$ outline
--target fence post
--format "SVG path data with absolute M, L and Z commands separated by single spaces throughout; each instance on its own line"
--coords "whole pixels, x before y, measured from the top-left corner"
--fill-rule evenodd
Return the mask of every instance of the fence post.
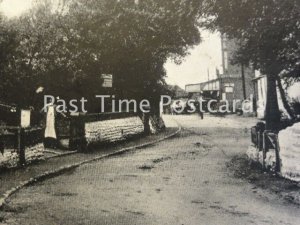
M 144 129 L 144 133 L 147 135 L 151 133 L 150 124 L 150 113 L 143 113 L 143 121 Z
M 25 129 L 21 127 L 20 126 L 17 130 L 18 147 L 18 148 L 17 152 L 18 150 L 19 160 L 19 165 L 22 166 L 26 164 L 25 149 Z
M 281 171 L 281 166 L 280 153 L 280 149 L 278 135 L 275 135 L 275 145 L 276 161 L 276 173 L 280 173 Z
M 266 161 L 265 163 L 266 159 L 266 154 L 268 151 L 267 136 L 267 131 L 264 131 L 263 134 L 263 150 L 262 148 L 263 154 L 263 170 L 266 170 Z
M 82 116 L 72 116 L 70 122 L 70 139 L 69 146 L 70 150 L 76 150 L 82 152 L 86 150 L 87 145 L 85 137 L 85 124 L 84 117 Z

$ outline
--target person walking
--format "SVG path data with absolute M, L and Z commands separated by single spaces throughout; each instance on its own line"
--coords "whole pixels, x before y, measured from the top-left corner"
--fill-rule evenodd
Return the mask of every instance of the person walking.
M 204 114 L 202 110 L 202 106 L 200 105 L 202 101 L 196 100 L 195 101 L 195 106 L 199 116 L 200 116 L 202 121 L 204 118 Z M 202 98 L 202 97 L 203 96 L 199 97 Z

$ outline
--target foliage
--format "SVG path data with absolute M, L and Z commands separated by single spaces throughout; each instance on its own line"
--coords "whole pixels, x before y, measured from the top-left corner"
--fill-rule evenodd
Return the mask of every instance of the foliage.
M 296 0 L 280 1 L 282 0 L 228 0 L 221 0 L 217 1 L 205 0 L 204 7 L 205 16 L 209 18 L 204 24 L 213 29 L 217 29 L 233 38 L 237 38 L 241 46 L 237 55 L 240 61 L 247 61 L 252 63 L 256 69 L 260 69 L 263 73 L 277 75 L 284 70 L 288 71 L 290 76 L 299 77 L 300 57 L 300 43 L 299 39 L 300 35 L 300 2 Z
M 19 104 L 30 104 L 30 98 L 27 93 L 32 93 L 40 85 L 45 86 L 46 92 L 66 99 L 84 97 L 90 97 L 95 94 L 113 93 L 120 97 L 142 98 L 147 95 L 156 96 L 165 89 L 164 75 L 165 76 L 164 64 L 169 57 L 173 58 L 178 63 L 182 57 L 187 55 L 190 47 L 200 42 L 200 36 L 197 23 L 201 1 L 195 0 L 177 0 L 171 1 L 149 0 L 136 1 L 130 0 L 58 0 L 59 4 L 54 4 L 55 0 L 39 1 L 34 9 L 17 19 L 7 22 L 7 26 L 14 29 L 16 42 L 12 54 L 14 58 L 12 69 L 5 63 L 9 76 L 6 80 L 15 80 L 17 90 L 26 93 L 22 96 L 16 94 L 14 90 L 10 90 L 10 96 L 5 97 L 5 101 L 13 101 Z M 109 73 L 114 75 L 114 89 L 110 91 L 104 90 L 101 85 L 100 73 Z M 20 100 L 13 97 L 15 96 L 20 96 Z
M 266 112 L 266 121 L 268 129 L 275 129 L 279 122 L 279 109 L 277 99 L 276 84 L 278 76 L 284 74 L 286 77 L 299 78 L 300 58 L 300 2 L 297 0 L 236 0 L 205 0 L 203 4 L 204 11 L 203 16 L 208 19 L 203 22 L 205 26 L 211 29 L 217 29 L 222 33 L 226 33 L 229 37 L 238 40 L 240 46 L 236 54 L 235 61 L 241 63 L 251 63 L 255 69 L 259 69 L 263 74 L 267 75 L 268 82 Z

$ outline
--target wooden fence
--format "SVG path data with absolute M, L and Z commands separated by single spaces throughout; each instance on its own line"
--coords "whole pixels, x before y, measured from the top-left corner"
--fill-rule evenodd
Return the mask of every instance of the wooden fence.
M 263 169 L 266 169 L 266 159 L 267 153 L 270 149 L 274 149 L 275 151 L 276 161 L 275 172 L 279 173 L 281 170 L 280 150 L 278 138 L 278 135 L 271 131 L 265 130 L 265 126 L 264 123 L 258 123 L 256 126 L 251 128 L 251 139 L 256 148 L 263 153 Z
M 19 157 L 19 165 L 21 166 L 26 164 L 25 150 L 26 148 L 43 142 L 43 129 L 41 128 L 24 128 L 17 126 L 2 126 L 0 129 L 1 132 L 0 137 L 1 152 L 4 153 L 8 147 L 10 149 L 15 149 Z

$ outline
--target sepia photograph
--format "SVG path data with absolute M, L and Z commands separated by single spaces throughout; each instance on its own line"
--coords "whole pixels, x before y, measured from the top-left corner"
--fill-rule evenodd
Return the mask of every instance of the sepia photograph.
M 0 225 L 300 225 L 300 0 L 0 0 Z

